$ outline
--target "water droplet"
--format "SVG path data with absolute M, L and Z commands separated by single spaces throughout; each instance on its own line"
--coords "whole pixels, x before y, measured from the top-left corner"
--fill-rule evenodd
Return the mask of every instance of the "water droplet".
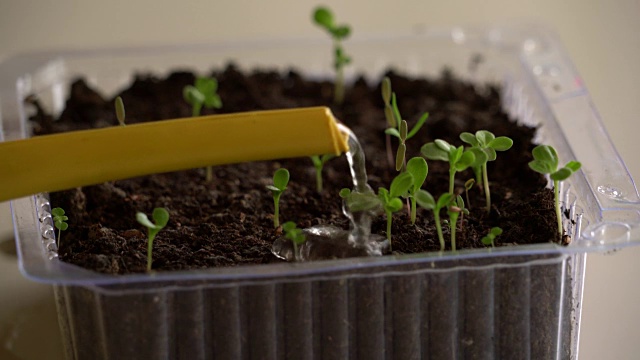
M 46 213 L 50 213 L 51 209 L 49 200 L 42 196 L 38 196 L 37 199 L 37 203 L 38 211 L 43 214 Z
M 616 240 L 628 239 L 630 234 L 630 229 L 627 224 L 619 223 L 606 222 L 594 225 L 588 232 L 588 236 L 590 240 L 604 242 L 610 242 Z
M 41 213 L 39 217 L 39 219 L 42 224 L 54 226 L 53 225 L 52 215 L 49 213 Z
M 618 189 L 614 187 L 606 185 L 601 185 L 597 187 L 597 191 L 613 199 L 621 200 L 625 198 L 621 190 Z
M 55 238 L 54 234 L 54 230 L 53 226 L 44 224 L 41 228 L 41 234 L 43 238 L 48 239 L 53 239 Z
M 532 70 L 533 70 L 533 73 L 538 76 L 542 75 L 544 72 L 543 67 L 539 65 L 535 65 Z
M 466 39 L 466 35 L 462 29 L 460 28 L 457 28 L 453 29 L 451 34 L 452 36 L 452 38 L 455 43 L 459 44 L 463 43 Z
M 550 76 L 555 77 L 559 75 L 560 75 L 560 69 L 557 67 L 552 65 L 548 67 L 547 71 Z
M 536 40 L 532 39 L 528 39 L 524 41 L 523 46 L 524 51 L 528 53 L 532 53 L 536 51 L 538 48 L 538 44 Z
M 307 240 L 303 244 L 299 246 L 300 258 L 301 261 L 312 261 L 345 258 L 371 256 L 380 256 L 389 245 L 388 241 L 384 237 L 377 235 L 373 235 L 369 237 L 365 247 L 349 241 L 350 236 L 350 232 L 330 225 L 322 225 L 309 228 L 304 230 Z M 277 257 L 289 261 L 294 261 L 294 253 L 292 240 L 282 237 L 275 241 L 272 247 L 272 251 Z
M 57 250 L 57 246 L 54 240 L 48 240 L 45 242 L 45 246 L 48 252 L 56 252 Z

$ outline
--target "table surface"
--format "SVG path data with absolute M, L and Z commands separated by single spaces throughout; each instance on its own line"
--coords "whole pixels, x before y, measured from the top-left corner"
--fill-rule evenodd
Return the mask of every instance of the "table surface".
M 640 162 L 637 157 L 637 137 L 640 132 L 640 95 L 636 88 L 640 78 L 640 0 L 621 0 L 613 2 L 590 0 L 569 0 L 495 1 L 481 2 L 456 0 L 445 2 L 408 1 L 378 2 L 352 0 L 324 2 L 335 11 L 338 21 L 348 21 L 357 33 L 405 33 L 434 26 L 466 25 L 533 21 L 548 25 L 557 32 L 588 88 L 612 139 L 634 178 L 640 179 Z M 187 6 L 167 0 L 84 2 L 60 0 L 54 2 L 5 0 L 0 3 L 0 58 L 23 52 L 47 49 L 64 49 L 210 42 L 223 40 L 301 36 L 318 36 L 318 30 L 309 23 L 310 10 L 318 3 L 306 0 L 288 1 L 239 0 L 234 2 L 194 1 Z M 584 293 L 580 359 L 636 359 L 640 350 L 637 334 L 640 330 L 640 292 L 633 279 L 640 273 L 640 249 L 632 248 L 609 255 L 589 255 Z M 62 358 L 50 286 L 30 283 L 19 274 L 12 248 L 12 227 L 7 203 L 0 203 L 0 359 L 50 359 Z

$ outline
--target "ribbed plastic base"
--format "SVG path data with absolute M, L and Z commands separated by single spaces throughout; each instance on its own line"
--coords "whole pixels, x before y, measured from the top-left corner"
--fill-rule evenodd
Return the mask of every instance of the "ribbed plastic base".
M 487 258 L 433 262 L 393 268 L 388 267 L 335 274 L 322 278 L 264 279 L 248 285 L 216 283 L 163 284 L 152 289 L 113 286 L 93 288 L 57 285 L 55 290 L 68 359 L 439 359 L 570 359 L 575 306 L 572 299 L 571 256 L 559 254 Z

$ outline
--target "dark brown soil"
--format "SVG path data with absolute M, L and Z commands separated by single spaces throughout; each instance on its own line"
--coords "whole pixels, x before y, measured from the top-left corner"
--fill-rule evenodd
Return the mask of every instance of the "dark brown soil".
M 122 274 L 146 271 L 146 230 L 135 221 L 135 212 L 140 211 L 150 214 L 155 207 L 166 207 L 170 213 L 170 222 L 154 241 L 153 269 L 161 271 L 275 262 L 281 261 L 270 253 L 271 245 L 282 233 L 273 227 L 273 203 L 271 193 L 266 188 L 276 168 L 285 167 L 291 172 L 291 181 L 281 200 L 281 220 L 294 220 L 301 228 L 325 223 L 347 228 L 347 220 L 341 213 L 340 188 L 352 187 L 346 160 L 342 157 L 330 161 L 324 168 L 324 192 L 316 193 L 314 169 L 309 158 L 291 159 L 214 167 L 214 180 L 206 183 L 203 169 L 154 175 L 85 187 L 51 194 L 52 207 L 63 207 L 69 217 L 69 229 L 63 233 L 59 256 L 65 261 L 105 273 Z M 484 196 L 478 188 L 471 191 L 471 212 L 458 227 L 458 249 L 484 247 L 480 240 L 492 226 L 500 226 L 505 232 L 497 238 L 496 246 L 510 246 L 557 241 L 552 191 L 545 189 L 546 179 L 528 168 L 535 129 L 517 124 L 501 110 L 499 88 L 483 84 L 481 91 L 446 72 L 438 80 L 409 78 L 390 71 L 393 88 L 398 97 L 400 110 L 411 126 L 425 110 L 431 114 L 424 128 L 408 142 L 407 158 L 418 156 L 421 145 L 439 137 L 460 146 L 458 135 L 463 131 L 489 130 L 498 136 L 510 136 L 515 145 L 488 166 L 493 206 L 490 215 L 483 210 Z M 213 73 L 219 81 L 219 93 L 224 104 L 221 110 L 203 110 L 203 114 L 324 105 L 330 105 L 335 115 L 355 132 L 366 152 L 369 183 L 374 190 L 387 186 L 397 173 L 387 161 L 384 130 L 386 126 L 378 81 L 370 86 L 360 78 L 348 89 L 344 106 L 332 106 L 332 83 L 307 80 L 293 70 L 283 74 L 271 71 L 259 71 L 246 75 L 231 66 Z M 176 72 L 163 79 L 147 74 L 140 74 L 131 86 L 120 94 L 125 102 L 128 124 L 191 116 L 191 107 L 181 99 L 183 86 L 194 83 L 194 74 L 187 72 Z M 35 135 L 117 125 L 112 98 L 105 98 L 79 79 L 72 86 L 66 108 L 59 118 L 54 120 L 41 110 L 33 118 Z M 419 208 L 417 225 L 411 225 L 405 211 L 394 214 L 392 231 L 394 252 L 411 253 L 440 250 L 432 213 Z M 424 188 L 436 195 L 448 190 L 448 163 L 429 160 L 429 174 Z M 374 223 L 372 232 L 385 236 L 386 222 L 383 214 Z M 456 186 L 460 192 L 465 181 L 473 176 L 470 171 L 457 175 Z M 446 240 L 449 235 L 448 226 L 443 226 Z M 38 108 L 37 98 L 30 99 Z

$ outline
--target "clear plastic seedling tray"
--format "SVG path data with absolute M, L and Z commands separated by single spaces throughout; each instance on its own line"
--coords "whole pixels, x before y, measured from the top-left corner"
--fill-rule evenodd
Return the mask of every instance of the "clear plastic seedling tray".
M 537 141 L 555 146 L 562 162 L 577 158 L 584 167 L 561 186 L 562 201 L 570 215 L 564 224 L 574 240 L 567 246 L 549 244 L 369 258 L 115 276 L 95 273 L 58 260 L 47 194 L 40 194 L 11 201 L 21 270 L 32 280 L 54 284 L 67 358 L 72 359 L 180 358 L 201 359 L 351 358 L 382 359 L 437 358 L 502 358 L 561 359 L 577 357 L 582 292 L 586 252 L 604 252 L 639 243 L 640 201 L 634 183 L 605 131 L 585 87 L 557 39 L 542 27 L 522 27 L 454 28 L 408 36 L 350 40 L 347 45 L 355 63 L 346 70 L 348 78 L 363 73 L 372 80 L 391 66 L 407 74 L 437 77 L 445 66 L 464 79 L 475 81 L 480 89 L 486 82 L 501 84 L 504 109 L 515 119 L 526 124 L 540 126 Z M 325 77 L 332 73 L 328 41 L 291 40 L 210 45 L 29 54 L 12 58 L 0 64 L 0 117 L 5 141 L 29 136 L 28 111 L 23 104 L 24 97 L 35 93 L 50 112 L 57 115 L 63 108 L 70 81 L 81 75 L 104 94 L 112 94 L 128 85 L 136 72 L 150 72 L 160 75 L 183 68 L 205 73 L 232 60 L 241 68 L 297 69 L 308 76 Z

